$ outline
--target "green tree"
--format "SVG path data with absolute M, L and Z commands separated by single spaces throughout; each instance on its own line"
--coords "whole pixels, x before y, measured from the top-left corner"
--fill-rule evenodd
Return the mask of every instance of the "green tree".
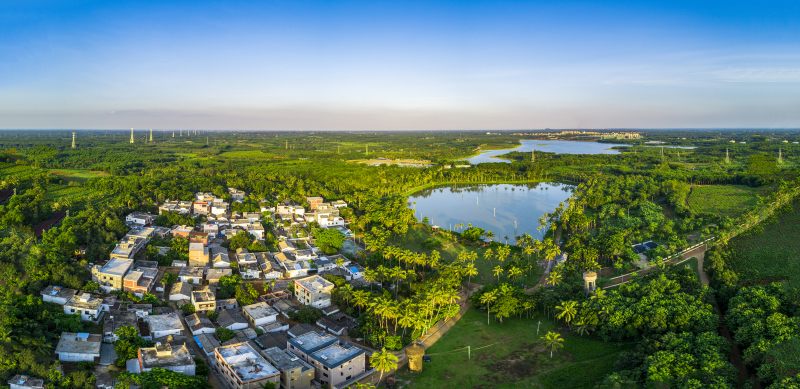
M 550 359 L 553 355 L 553 352 L 564 347 L 563 343 L 564 341 L 558 333 L 548 331 L 548 333 L 543 337 L 544 343 L 546 348 L 550 350 Z
M 335 229 L 330 229 L 320 228 L 314 230 L 313 235 L 316 240 L 317 246 L 326 254 L 336 254 L 343 245 L 344 244 L 345 236 L 339 231 Z
M 381 372 L 379 379 L 379 383 L 380 382 L 384 373 L 397 368 L 397 364 L 398 360 L 397 356 L 387 351 L 385 347 L 379 352 L 373 353 L 370 357 L 370 365 L 376 369 Z

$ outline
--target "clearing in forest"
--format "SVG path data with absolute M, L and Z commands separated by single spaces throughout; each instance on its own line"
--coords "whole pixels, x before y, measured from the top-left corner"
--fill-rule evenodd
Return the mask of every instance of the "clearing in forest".
M 518 388 L 523 387 L 591 389 L 608 374 L 613 372 L 619 353 L 634 348 L 632 343 L 611 343 L 567 333 L 565 328 L 556 330 L 564 339 L 564 348 L 554 353 L 552 358 L 540 339 L 549 331 L 554 331 L 554 323 L 550 320 L 541 318 L 541 312 L 537 312 L 538 318 L 508 318 L 501 324 L 493 318 L 488 326 L 486 313 L 471 308 L 448 332 L 426 351 L 433 361 L 424 364 L 424 371 L 418 374 L 410 374 L 407 367 L 401 368 L 397 375 L 399 386 L 403 388 L 423 388 L 427 389 L 448 388 Z M 467 350 L 454 350 L 471 345 L 471 358 L 468 359 Z M 537 324 L 540 320 L 541 324 L 537 335 Z
M 736 217 L 740 215 L 757 204 L 757 195 L 765 195 L 765 188 L 755 188 L 739 185 L 709 185 L 707 186 L 692 186 L 690 194 L 687 199 L 689 208 L 695 213 L 709 213 L 731 217 Z
M 110 175 L 106 173 L 101 171 L 94 171 L 74 169 L 56 169 L 49 171 L 53 174 L 60 177 L 65 180 L 70 181 L 84 182 L 91 178 L 101 177 Z

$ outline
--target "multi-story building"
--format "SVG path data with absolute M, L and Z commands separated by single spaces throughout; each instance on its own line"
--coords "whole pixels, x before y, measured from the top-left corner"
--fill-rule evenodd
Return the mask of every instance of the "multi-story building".
M 149 293 L 155 284 L 155 279 L 158 273 L 158 268 L 133 268 L 123 279 L 123 291 L 132 292 L 137 296 L 141 298 L 144 294 Z
M 103 341 L 110 343 L 112 343 L 118 339 L 116 332 L 123 327 L 130 326 L 139 331 L 137 323 L 137 316 L 135 312 L 129 311 L 110 311 L 103 322 Z
M 17 375 L 8 380 L 7 382 L 10 388 L 11 389 L 45 389 L 44 379 L 30 376 L 28 375 Z
M 228 192 L 231 196 L 231 198 L 235 201 L 242 201 L 245 199 L 246 195 L 247 194 L 243 191 L 235 188 L 228 188 Z
M 65 314 L 73 314 L 78 313 L 81 317 L 82 320 L 98 323 L 103 314 L 102 308 L 101 306 L 103 299 L 92 295 L 88 293 L 82 293 L 82 294 L 71 297 L 63 307 Z
M 288 351 L 315 368 L 316 372 L 316 379 L 332 386 L 336 386 L 364 373 L 366 365 L 366 352 L 356 346 L 331 335 L 315 331 L 311 331 L 304 334 L 288 340 Z
M 133 264 L 133 259 L 125 257 L 119 258 L 112 257 L 104 266 L 96 265 L 92 268 L 92 280 L 100 285 L 101 289 L 107 292 L 115 290 L 122 290 L 123 286 L 123 278 L 131 268 Z
M 331 293 L 334 288 L 334 284 L 331 282 L 319 276 L 313 276 L 300 279 L 294 281 L 295 287 L 295 295 L 299 302 L 305 305 L 309 305 L 318 308 L 324 308 L 331 305 Z
M 174 313 L 170 313 L 172 314 L 157 315 L 150 316 L 148 322 L 151 336 L 153 339 L 160 338 L 170 335 L 183 335 L 183 326 L 179 317 Z
M 321 197 L 307 197 L 306 200 L 311 210 L 317 209 L 318 205 L 322 203 L 323 203 L 324 199 Z
M 181 282 L 188 283 L 195 285 L 198 285 L 202 282 L 205 270 L 204 267 L 190 266 L 180 268 L 178 275 L 178 278 Z
M 301 360 L 289 352 L 276 347 L 272 347 L 261 351 L 267 360 L 281 372 L 281 388 L 290 389 L 309 389 L 313 386 L 311 382 L 315 377 L 315 369 L 305 361 Z
M 140 225 L 145 226 L 149 225 L 155 221 L 156 216 L 148 213 L 137 212 L 133 212 L 133 213 L 126 215 L 126 223 Z
M 190 243 L 189 252 L 189 266 L 204 267 L 208 266 L 210 255 L 209 248 L 201 243 Z
M 193 291 L 191 295 L 191 302 L 194 306 L 196 311 L 214 311 L 216 308 L 216 300 L 214 294 L 206 290 L 202 290 L 200 291 Z
M 249 343 L 245 342 L 220 347 L 216 348 L 214 357 L 220 372 L 229 385 L 234 389 L 259 389 L 263 383 L 270 382 L 280 384 L 281 373 L 255 350 Z

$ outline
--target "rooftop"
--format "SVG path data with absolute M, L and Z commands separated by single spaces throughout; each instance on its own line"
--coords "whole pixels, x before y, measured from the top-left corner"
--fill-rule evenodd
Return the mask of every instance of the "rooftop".
M 101 336 L 93 334 L 64 332 L 62 334 L 55 351 L 57 353 L 62 352 L 67 353 L 90 354 L 96 354 L 99 356 L 102 343 Z
M 122 276 L 125 274 L 132 265 L 134 259 L 122 258 L 111 258 L 103 267 L 99 269 L 99 272 L 106 274 Z
M 216 350 L 225 362 L 236 374 L 243 382 L 248 382 L 256 380 L 260 380 L 267 377 L 278 375 L 279 371 L 262 357 L 260 354 L 247 343 L 239 343 L 217 348 Z
M 217 319 L 217 323 L 222 327 L 227 327 L 236 323 L 247 323 L 243 316 L 237 311 L 225 309 L 225 310 L 220 311 Z
M 202 290 L 204 291 L 196 291 L 192 292 L 192 296 L 194 300 L 194 301 L 199 302 L 216 301 L 214 294 L 208 291 Z
M 314 330 L 295 337 L 287 341 L 298 348 L 305 352 L 303 353 L 309 354 L 326 347 L 339 341 L 339 339 L 331 335 L 315 330 Z
M 252 317 L 257 320 L 265 317 L 277 315 L 279 313 L 265 302 L 260 302 L 254 304 L 248 305 L 243 307 L 243 310 Z
M 203 243 L 190 243 L 189 248 L 190 251 L 202 251 L 206 250 L 206 248 Z
M 148 268 L 157 269 L 158 267 L 158 262 L 156 261 L 140 260 L 138 260 L 134 262 L 133 267 L 136 268 L 141 268 L 139 269 Z
M 169 344 L 164 344 L 149 348 L 139 348 L 139 357 L 143 368 L 147 369 L 154 368 L 162 368 L 180 366 L 194 365 L 195 363 L 189 352 L 187 347 L 184 345 L 180 347 L 174 348 Z
M 203 267 L 198 267 L 188 266 L 186 267 L 182 267 L 179 271 L 179 277 L 198 277 L 202 278 L 203 277 L 204 269 Z
M 206 313 L 200 312 L 186 316 L 185 319 L 191 331 L 196 331 L 203 328 L 215 328 L 211 320 L 207 318 Z
M 285 372 L 294 370 L 301 367 L 303 372 L 313 369 L 313 367 L 287 351 L 281 349 L 277 347 L 272 347 L 262 351 L 263 355 L 280 371 Z
M 64 298 L 68 299 L 74 295 L 78 292 L 77 290 L 68 288 L 64 288 L 60 286 L 56 286 L 50 285 L 41 291 L 40 294 L 43 296 L 51 296 L 59 298 Z
M 88 293 L 81 293 L 83 294 L 73 296 L 69 299 L 65 305 L 81 309 L 90 310 L 98 310 L 103 300 L 97 297 L 93 296 Z
M 287 348 L 287 343 L 288 339 L 283 333 L 279 332 L 268 332 L 257 337 L 254 341 L 257 345 L 264 349 L 275 347 L 284 350 Z
M 30 376 L 28 375 L 16 375 L 6 382 L 10 385 L 17 385 L 25 387 L 35 388 L 44 387 L 44 379 Z
M 174 295 L 179 294 L 183 295 L 190 296 L 190 295 L 192 291 L 192 285 L 184 282 L 177 282 L 172 285 L 172 286 L 170 290 L 170 295 Z
M 199 334 L 194 337 L 199 346 L 203 349 L 204 352 L 208 353 L 221 346 L 220 342 L 211 334 Z
M 137 323 L 137 316 L 135 312 L 131 311 L 109 311 L 104 321 L 103 328 L 103 333 L 115 333 L 119 329 L 126 326 L 132 326 L 138 330 Z
M 173 313 L 174 314 L 156 315 L 150 315 L 149 318 L 150 328 L 151 332 L 157 332 L 175 330 L 183 330 L 183 327 L 179 317 Z
M 304 288 L 310 291 L 321 291 L 326 288 L 332 287 L 335 285 L 327 280 L 319 276 L 315 276 L 299 279 L 294 281 Z
M 340 365 L 360 355 L 365 353 L 365 351 L 353 345 L 347 343 L 337 344 L 332 344 L 320 350 L 313 353 L 313 355 L 317 361 L 330 368 Z
M 232 269 L 228 268 L 218 269 L 213 269 L 213 268 L 208 270 L 206 277 L 207 280 L 219 280 L 221 277 L 232 274 Z

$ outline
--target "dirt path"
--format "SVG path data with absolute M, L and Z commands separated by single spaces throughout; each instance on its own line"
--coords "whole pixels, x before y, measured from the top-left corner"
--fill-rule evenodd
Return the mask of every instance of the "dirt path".
M 700 281 L 702 285 L 707 286 L 709 285 L 709 283 L 707 275 L 704 271 L 703 269 L 704 257 L 705 251 L 702 252 L 695 256 L 697 258 L 698 266 L 698 272 Z

